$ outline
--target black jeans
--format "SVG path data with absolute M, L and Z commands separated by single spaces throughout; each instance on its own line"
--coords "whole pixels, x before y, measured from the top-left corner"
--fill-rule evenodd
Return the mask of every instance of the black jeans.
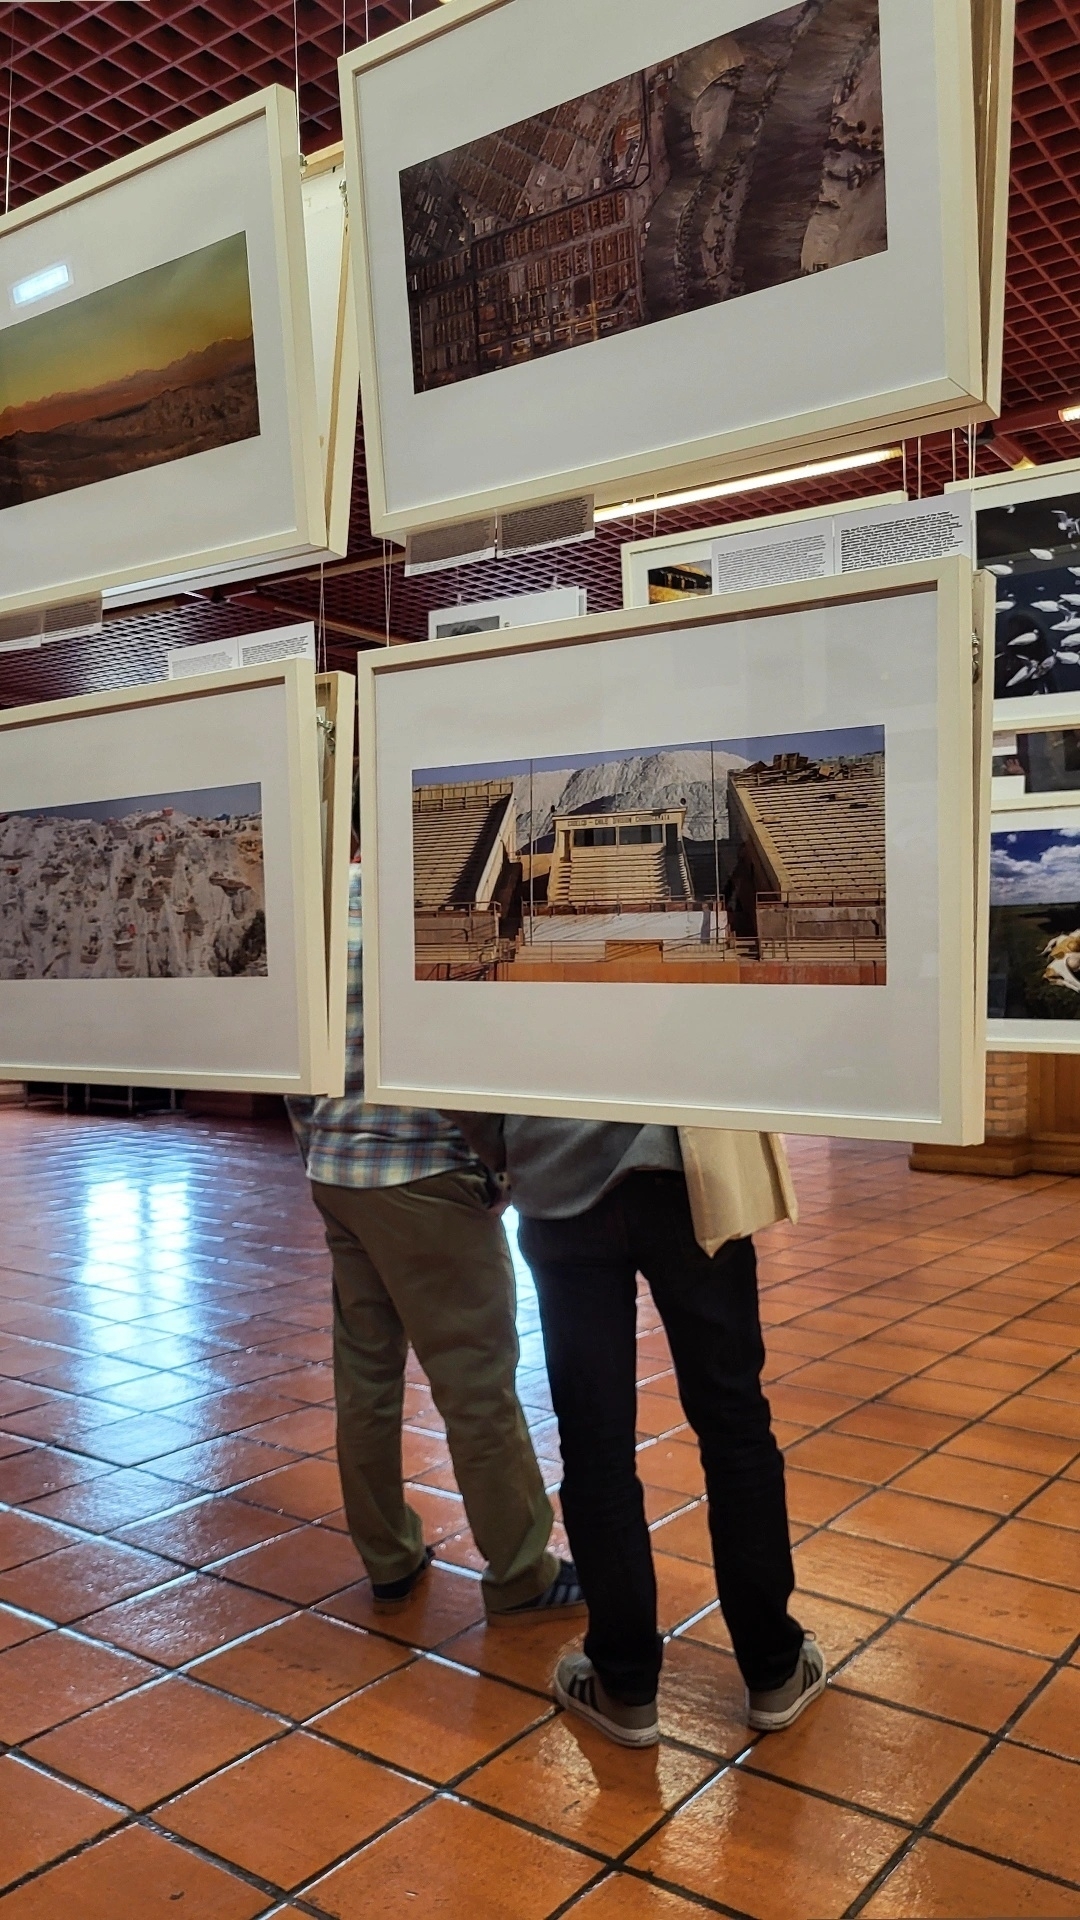
M 590 1614 L 585 1648 L 609 1694 L 625 1704 L 645 1704 L 654 1697 L 661 1664 L 655 1578 L 641 1484 L 636 1475 L 636 1274 L 647 1279 L 670 1341 L 682 1406 L 699 1442 L 709 1502 L 709 1522 L 720 1602 L 743 1676 L 753 1691 L 781 1687 L 795 1671 L 804 1633 L 787 1609 L 795 1581 L 789 1543 L 782 1457 L 772 1434 L 770 1409 L 759 1384 L 764 1352 L 758 1310 L 755 1255 L 751 1240 L 732 1241 L 710 1259 L 696 1243 L 685 1181 L 679 1173 L 636 1172 L 585 1213 L 562 1220 L 521 1219 L 520 1245 L 536 1282 L 554 1407 L 558 1418 L 564 1465 L 562 1500 L 565 1522 Z

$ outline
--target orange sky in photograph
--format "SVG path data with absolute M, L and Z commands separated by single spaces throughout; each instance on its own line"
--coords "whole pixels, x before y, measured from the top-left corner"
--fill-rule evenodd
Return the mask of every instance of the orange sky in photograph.
M 4 431 L 4 415 L 55 395 L 92 392 L 141 372 L 154 372 L 222 341 L 249 339 L 253 332 L 245 234 L 241 233 L 86 295 L 0 330 L 0 431 Z

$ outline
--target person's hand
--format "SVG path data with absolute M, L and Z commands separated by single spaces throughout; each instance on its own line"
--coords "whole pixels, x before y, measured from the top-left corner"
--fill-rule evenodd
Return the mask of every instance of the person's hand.
M 504 1173 L 490 1175 L 493 1190 L 491 1204 L 491 1210 L 496 1218 L 501 1218 L 511 1205 L 511 1196 L 508 1176 Z

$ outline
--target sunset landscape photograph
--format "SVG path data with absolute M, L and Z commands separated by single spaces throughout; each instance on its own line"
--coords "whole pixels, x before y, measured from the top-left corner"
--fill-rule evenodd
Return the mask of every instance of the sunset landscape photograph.
M 0 511 L 258 436 L 260 425 L 246 237 L 239 233 L 0 330 Z

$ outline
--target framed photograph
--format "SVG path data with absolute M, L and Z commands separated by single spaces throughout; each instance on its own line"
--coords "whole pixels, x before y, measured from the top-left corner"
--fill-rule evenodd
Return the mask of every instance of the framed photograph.
M 428 614 L 428 638 L 432 639 L 503 630 L 513 627 L 581 617 L 587 613 L 587 588 L 573 586 L 556 586 L 545 590 L 512 595 L 504 598 L 431 609 Z
M 0 615 L 134 582 L 174 581 L 224 565 L 323 551 L 327 532 L 295 111 L 292 95 L 273 87 L 0 218 Z
M 348 239 L 342 146 L 340 142 L 304 159 L 302 177 L 304 241 L 311 320 L 319 456 L 323 477 L 326 530 L 325 544 L 317 550 L 287 548 L 259 561 L 260 574 L 271 575 L 345 556 L 347 552 L 359 400 L 359 367 L 352 269 Z M 216 562 L 183 577 L 186 590 L 200 591 L 251 576 L 252 561 L 243 558 Z M 105 591 L 105 605 L 114 608 L 143 602 L 175 592 L 176 580 L 148 578 Z
M 982 1138 L 981 1056 L 975 998 L 976 796 L 971 667 L 972 575 L 962 558 L 863 577 L 595 617 L 565 625 L 427 643 L 359 659 L 365 837 L 365 994 L 369 1096 L 379 1102 L 957 1143 Z
M 1017 0 L 971 0 L 974 56 L 977 169 L 986 407 L 985 417 L 996 418 L 1001 412 L 1005 291 L 1008 235 Z
M 589 0 L 456 0 L 456 4 L 346 56 L 340 67 L 361 331 L 361 374 L 374 530 L 388 534 L 576 491 L 593 491 L 599 503 L 765 465 L 809 443 L 837 445 L 898 423 L 976 412 L 986 400 L 971 0 L 828 0 L 781 9 L 762 0 Z
M 326 960 L 329 1054 L 332 1061 L 344 1060 L 346 1033 L 348 973 L 349 876 L 351 863 L 354 760 L 356 737 L 356 676 L 336 671 L 315 676 L 315 694 L 321 813 L 322 874 Z
M 359 360 L 354 289 L 349 242 L 343 147 L 340 142 L 306 159 L 303 170 L 302 195 L 314 358 L 319 445 L 324 478 L 328 556 L 343 556 L 347 553 L 359 400 Z
M 996 1050 L 1059 1053 L 1080 1052 L 1080 792 L 1053 797 L 1034 795 L 1006 810 L 994 810 L 991 820 L 991 884 L 989 922 L 988 1045 Z
M 1040 726 L 1030 723 L 1023 729 L 1014 731 L 996 730 L 993 737 L 993 806 L 1006 809 L 1015 805 L 1036 806 L 1052 802 L 1059 796 L 1080 793 L 1080 703 L 1079 699 L 1071 709 L 1058 717 L 1062 724 Z
M 1080 719 L 1080 460 L 955 483 L 946 492 L 968 492 L 974 499 L 978 564 L 996 578 L 995 723 L 999 730 L 1017 732 L 1026 728 L 1075 727 Z
M 808 521 L 830 518 L 862 508 L 873 509 L 907 503 L 907 495 L 902 489 L 858 501 L 763 516 L 694 531 L 627 542 L 621 550 L 624 609 L 702 597 L 713 593 L 713 543 L 728 537 L 767 532 Z
M 343 1010 L 329 1011 L 329 992 L 343 999 L 340 974 L 329 980 L 326 955 L 345 936 L 340 873 L 324 878 L 324 843 L 332 866 L 340 864 L 341 826 L 322 834 L 315 675 L 309 661 L 284 660 L 263 667 L 5 711 L 0 721 L 0 1078 L 269 1092 L 340 1093 L 343 1083 Z
M 972 629 L 976 648 L 973 671 L 973 798 L 975 841 L 975 939 L 976 973 L 973 1011 L 975 1023 L 974 1056 L 985 1109 L 985 1063 L 987 1047 L 988 966 L 990 878 L 990 828 L 993 808 L 995 744 L 993 725 L 993 642 L 995 619 L 995 588 L 992 575 L 977 571 L 973 575 Z

